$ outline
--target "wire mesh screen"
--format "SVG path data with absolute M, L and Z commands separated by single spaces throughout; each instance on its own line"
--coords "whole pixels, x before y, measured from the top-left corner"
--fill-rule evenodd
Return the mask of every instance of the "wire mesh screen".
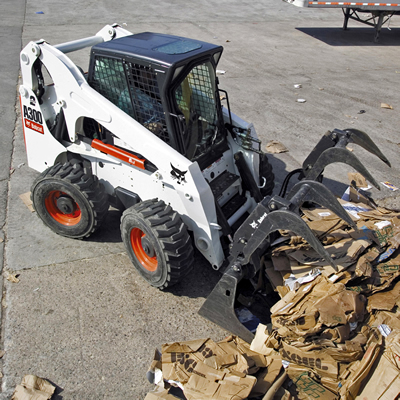
M 185 154 L 189 159 L 193 160 L 206 152 L 214 143 L 219 141 L 221 137 L 221 130 L 218 129 L 218 117 L 216 100 L 215 95 L 216 91 L 214 70 L 210 62 L 195 66 L 182 81 L 175 91 L 175 99 L 180 112 L 183 114 L 185 123 L 185 131 L 183 137 L 183 142 L 185 149 Z
M 148 67 L 111 58 L 100 56 L 96 56 L 95 63 L 94 78 L 92 83 L 92 87 L 114 104 L 167 143 L 170 141 L 166 125 L 165 116 L 161 102 L 158 85 L 154 72 Z
M 133 63 L 125 63 L 125 68 L 133 104 L 136 112 L 136 120 L 167 143 L 169 142 L 169 136 L 167 130 L 164 111 L 161 103 L 161 99 L 158 84 L 155 73 L 151 68 Z
M 130 97 L 122 60 L 115 59 L 101 56 L 96 56 L 95 63 L 94 78 L 92 84 L 93 88 L 130 116 L 136 118 L 132 105 Z
M 216 116 L 216 108 L 214 98 L 214 92 L 215 90 L 211 79 L 208 65 L 199 65 L 192 69 L 191 73 L 186 77 L 190 90 L 191 102 L 184 98 L 185 94 L 185 88 L 181 91 L 176 91 L 176 99 L 178 104 L 184 107 L 191 106 L 192 112 L 195 111 L 200 116 L 208 122 L 213 123 Z

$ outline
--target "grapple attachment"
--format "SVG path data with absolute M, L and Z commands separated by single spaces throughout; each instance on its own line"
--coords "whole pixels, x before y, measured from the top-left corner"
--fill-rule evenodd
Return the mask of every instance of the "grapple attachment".
M 355 228 L 353 221 L 334 196 L 323 184 L 313 181 L 303 180 L 294 186 L 286 199 L 278 196 L 264 198 L 235 233 L 229 257 L 229 264 L 224 274 L 204 303 L 200 310 L 199 314 L 249 342 L 252 340 L 253 334 L 244 327 L 237 318 L 234 308 L 238 283 L 244 278 L 251 279 L 261 267 L 260 256 L 269 246 L 269 237 L 271 233 L 280 230 L 289 230 L 302 237 L 336 270 L 336 265 L 325 249 L 315 236 L 308 226 L 299 215 L 299 208 L 304 201 L 308 200 L 328 208 Z
M 323 172 L 325 167 L 332 163 L 339 162 L 347 164 L 351 166 L 360 173 L 379 190 L 381 189 L 376 181 L 355 155 L 346 148 L 347 144 L 352 143 L 357 144 L 378 157 L 390 167 L 390 163 L 368 135 L 362 131 L 355 129 L 349 129 L 343 130 L 335 129 L 325 134 L 318 143 L 303 163 L 303 174 L 305 178 L 313 180 L 318 178 Z

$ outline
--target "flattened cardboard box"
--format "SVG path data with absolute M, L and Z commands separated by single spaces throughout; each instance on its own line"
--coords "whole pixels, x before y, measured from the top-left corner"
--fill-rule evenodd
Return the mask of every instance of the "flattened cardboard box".
M 394 329 L 386 339 L 386 347 L 384 352 L 377 360 L 366 384 L 356 398 L 358 400 L 394 400 L 398 398 L 400 391 L 400 331 Z
M 184 386 L 185 397 L 189 400 L 212 400 L 216 399 L 223 400 L 239 400 L 246 399 L 249 395 L 256 382 L 256 378 L 252 376 L 245 376 L 243 377 L 221 371 L 218 371 L 202 363 L 198 363 L 194 368 L 193 373 L 190 377 L 188 382 Z
M 304 366 L 311 369 L 316 371 L 320 376 L 328 377 L 334 379 L 338 379 L 338 362 L 329 355 L 326 351 L 322 350 L 308 351 L 304 351 L 288 344 L 284 341 L 282 341 L 282 348 L 280 352 L 283 359 L 301 366 Z
M 294 373 L 293 368 L 289 373 L 290 378 L 292 379 L 293 383 L 298 391 L 299 392 L 297 398 L 300 400 L 337 400 L 337 395 L 333 393 L 329 390 L 323 386 L 319 384 L 309 376 L 307 372 L 303 370 L 301 374 L 297 373 Z M 300 372 L 301 369 L 297 370 Z
M 229 367 L 229 370 L 247 374 L 249 367 L 247 360 L 239 351 L 232 347 L 229 347 L 228 352 L 222 348 L 226 345 L 221 343 L 221 346 L 210 339 L 197 340 L 179 343 L 168 344 L 162 345 L 162 368 L 164 379 L 178 381 L 185 384 L 189 379 L 195 367 L 198 363 L 206 362 L 220 369 Z
M 252 352 L 249 346 L 239 339 L 234 337 L 230 337 L 220 342 L 216 343 L 210 339 L 204 339 L 178 343 L 166 344 L 162 346 L 162 372 L 165 380 L 178 381 L 183 384 L 185 396 L 190 400 L 206 400 L 210 399 L 237 400 L 246 399 L 257 381 L 255 377 L 247 375 L 251 366 L 258 371 L 257 365 L 266 366 L 268 362 L 265 356 Z
M 339 392 L 342 400 L 353 400 L 358 393 L 363 382 L 367 379 L 368 375 L 371 370 L 373 366 L 375 361 L 379 355 L 381 348 L 381 344 L 373 342 L 374 343 L 370 343 L 362 359 L 351 364 L 348 369 L 342 373 L 340 377 L 342 385 Z
M 280 336 L 285 337 L 308 336 L 319 333 L 327 327 L 334 327 L 363 320 L 364 314 L 365 306 L 359 294 L 347 290 L 343 284 L 339 283 L 334 284 L 325 278 L 320 276 L 313 281 L 302 285 L 296 292 L 290 292 L 271 308 L 271 320 L 274 326 L 278 328 L 278 332 Z
M 400 392 L 400 370 L 398 369 L 383 356 L 381 356 L 376 367 L 375 367 L 371 376 L 370 375 L 368 381 L 356 398 L 358 400 L 393 400 L 397 399 Z

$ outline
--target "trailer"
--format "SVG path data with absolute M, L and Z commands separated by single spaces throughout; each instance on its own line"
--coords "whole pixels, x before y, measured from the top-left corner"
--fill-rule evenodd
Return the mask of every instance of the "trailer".
M 373 27 L 375 28 L 374 42 L 378 42 L 381 29 L 386 22 L 390 23 L 391 16 L 400 14 L 400 2 L 392 3 L 364 2 L 348 2 L 326 1 L 298 0 L 282 0 L 297 7 L 320 8 L 341 8 L 344 15 L 343 29 L 347 30 L 349 18 Z

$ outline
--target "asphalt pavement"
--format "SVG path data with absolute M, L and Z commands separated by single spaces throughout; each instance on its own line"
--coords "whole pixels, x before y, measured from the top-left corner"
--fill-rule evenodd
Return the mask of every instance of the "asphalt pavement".
M 147 285 L 134 270 L 124 250 L 119 231 L 120 212 L 111 210 L 102 229 L 88 239 L 79 241 L 61 237 L 46 228 L 18 197 L 27 192 L 38 173 L 27 165 L 18 100 L 19 52 L 29 41 L 43 38 L 52 45 L 93 35 L 105 25 L 116 22 L 133 32 L 152 31 L 190 37 L 224 46 L 224 53 L 218 69 L 225 71 L 220 77 L 220 88 L 228 90 L 231 109 L 245 120 L 253 122 L 264 146 L 269 140 L 279 140 L 290 152 L 270 156 L 276 175 L 278 190 L 286 173 L 299 166 L 323 133 L 332 128 L 356 128 L 367 132 L 391 162 L 392 169 L 354 144 L 354 152 L 366 165 L 378 182 L 388 181 L 400 188 L 399 86 L 400 74 L 400 19 L 396 16 L 382 31 L 379 43 L 373 43 L 374 29 L 351 21 L 347 32 L 342 30 L 343 17 L 340 9 L 311 10 L 298 8 L 278 0 L 228 1 L 199 0 L 194 3 L 180 0 L 145 2 L 123 0 L 112 3 L 103 0 L 61 1 L 2 0 L 0 4 L 1 26 L 0 93 L 0 262 L 3 266 L 2 325 L 1 348 L 6 352 L 1 360 L 2 382 L 0 399 L 9 399 L 24 375 L 32 374 L 48 379 L 58 387 L 54 399 L 143 399 L 152 386 L 147 381 L 145 375 L 154 353 L 163 343 L 207 337 L 219 340 L 228 333 L 197 315 L 197 311 L 220 277 L 198 254 L 194 272 L 170 291 L 162 292 Z M 341 194 L 347 186 L 349 167 L 341 164 L 327 167 L 325 180 L 336 194 Z M 384 187 L 371 193 L 381 204 L 400 209 L 398 193 Z M 89 48 L 70 55 L 74 62 L 87 70 Z M 6 279 L 10 275 L 17 275 L 19 282 L 14 283 Z M 392 108 L 381 108 L 382 103 L 389 104 Z

